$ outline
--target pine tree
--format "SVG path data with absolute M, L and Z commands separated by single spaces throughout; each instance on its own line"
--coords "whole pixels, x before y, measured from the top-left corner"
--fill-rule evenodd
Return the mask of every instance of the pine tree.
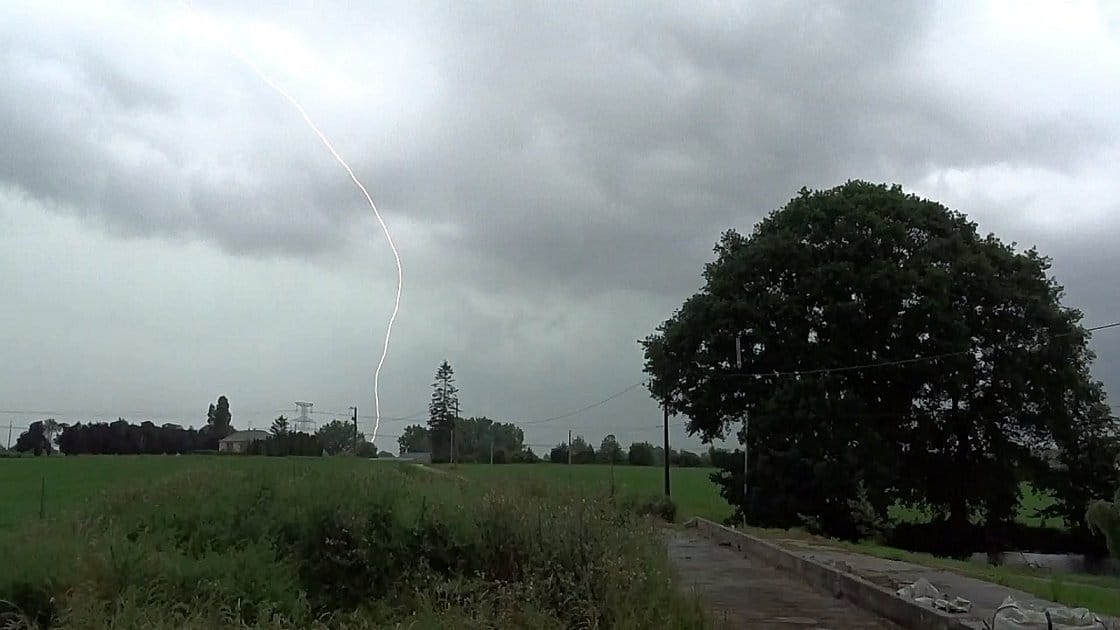
M 442 462 L 449 461 L 451 455 L 452 433 L 454 426 L 454 421 L 459 411 L 458 396 L 458 389 L 454 384 L 454 371 L 446 359 L 438 368 L 432 385 L 433 391 L 429 408 L 429 418 L 428 422 L 433 462 Z

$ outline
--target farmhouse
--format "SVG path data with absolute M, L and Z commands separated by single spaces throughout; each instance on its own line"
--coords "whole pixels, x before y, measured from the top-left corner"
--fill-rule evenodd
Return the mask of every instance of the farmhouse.
M 219 441 L 219 453 L 246 453 L 250 444 L 255 441 L 268 439 L 269 435 L 268 432 L 261 430 L 250 430 L 246 431 L 237 431 L 224 438 Z

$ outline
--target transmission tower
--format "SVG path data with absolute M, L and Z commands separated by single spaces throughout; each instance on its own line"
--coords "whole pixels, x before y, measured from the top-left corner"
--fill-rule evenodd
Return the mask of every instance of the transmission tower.
M 314 403 L 306 402 L 295 402 L 294 404 L 300 409 L 300 415 L 292 421 L 293 430 L 297 432 L 301 432 L 310 434 L 314 432 L 312 428 L 314 422 L 309 415 Z

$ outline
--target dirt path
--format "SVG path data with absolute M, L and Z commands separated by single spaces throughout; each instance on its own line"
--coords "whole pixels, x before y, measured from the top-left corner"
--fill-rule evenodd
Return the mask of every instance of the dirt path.
M 719 629 L 762 629 L 897 630 L 897 626 L 876 618 L 849 603 L 816 590 L 791 575 L 760 563 L 687 530 L 668 530 L 666 537 L 670 558 L 683 586 L 700 595 Z

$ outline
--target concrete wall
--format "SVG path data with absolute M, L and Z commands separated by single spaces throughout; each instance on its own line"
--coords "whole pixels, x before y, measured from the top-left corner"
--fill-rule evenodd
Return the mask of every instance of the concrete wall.
M 846 599 L 858 606 L 905 628 L 937 630 L 976 630 L 961 619 L 940 611 L 934 610 L 898 597 L 895 593 L 861 578 L 795 554 L 769 542 L 706 520 L 697 518 L 695 522 L 697 529 L 706 537 L 743 553 L 751 555 L 771 565 L 795 574 L 812 585 L 837 597 Z

